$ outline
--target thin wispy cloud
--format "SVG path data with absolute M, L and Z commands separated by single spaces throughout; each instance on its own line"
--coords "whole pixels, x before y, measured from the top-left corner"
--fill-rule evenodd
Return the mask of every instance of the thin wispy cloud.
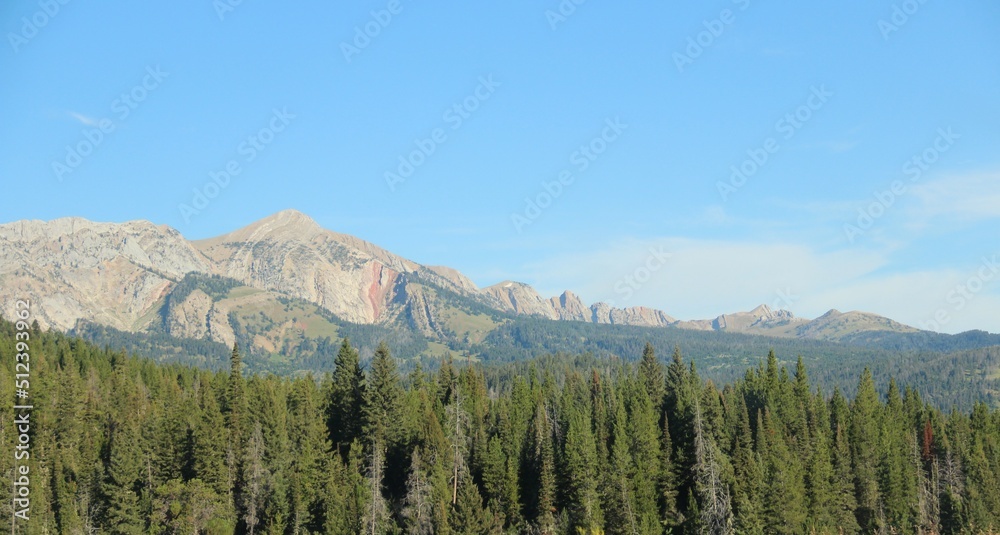
M 98 126 L 100 119 L 96 119 L 77 112 L 70 111 L 66 113 L 72 118 L 82 124 L 86 126 Z
M 992 172 L 950 176 L 915 186 L 912 191 L 914 197 L 917 201 L 916 205 L 909 208 L 911 217 L 925 219 L 945 217 L 968 222 L 1000 218 L 1000 172 Z

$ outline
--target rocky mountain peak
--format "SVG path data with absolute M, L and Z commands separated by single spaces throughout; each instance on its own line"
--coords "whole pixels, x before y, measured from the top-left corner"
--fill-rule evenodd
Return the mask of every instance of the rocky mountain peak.
M 303 213 L 293 209 L 281 211 L 254 222 L 238 230 L 215 239 L 206 241 L 249 242 L 272 241 L 306 241 L 318 233 L 323 231 L 322 227 L 311 218 Z
M 483 291 L 497 300 L 502 310 L 516 314 L 539 315 L 552 319 L 556 317 L 550 303 L 542 298 L 529 284 L 507 280 L 483 289 Z

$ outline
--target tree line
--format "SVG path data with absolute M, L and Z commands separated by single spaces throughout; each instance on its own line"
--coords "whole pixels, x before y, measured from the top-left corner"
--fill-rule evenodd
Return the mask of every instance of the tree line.
M 648 344 L 635 365 L 618 362 L 585 370 L 550 359 L 500 384 L 488 382 L 483 368 L 445 359 L 433 374 L 417 368 L 403 376 L 384 343 L 366 363 L 344 338 L 330 374 L 290 378 L 244 374 L 240 349 L 233 347 L 229 370 L 220 372 L 136 358 L 71 337 L 32 330 L 32 502 L 31 520 L 18 528 L 21 533 L 230 534 L 476 534 L 509 533 L 579 534 L 744 533 L 987 533 L 1000 527 L 1000 413 L 981 403 L 968 412 L 945 412 L 922 401 L 918 392 L 892 383 L 880 394 L 867 370 L 861 375 L 854 398 L 813 388 L 802 360 L 791 371 L 771 355 L 723 388 L 703 379 L 677 348 L 665 363 Z M 13 452 L 12 403 L 0 405 L 0 435 L 5 451 Z M 0 396 L 13 401 L 13 359 L 3 359 Z M 13 355 L 14 327 L 0 322 L 0 355 Z M 0 472 L 12 474 L 13 455 L 0 456 Z

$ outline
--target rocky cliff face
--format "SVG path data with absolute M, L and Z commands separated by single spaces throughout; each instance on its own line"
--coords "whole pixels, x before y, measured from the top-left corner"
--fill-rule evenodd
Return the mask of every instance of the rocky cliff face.
M 48 221 L 23 221 L 0 225 L 0 299 L 4 304 L 6 316 L 11 317 L 14 300 L 30 297 L 35 300 L 35 317 L 42 326 L 65 330 L 73 327 L 78 319 L 85 318 L 123 330 L 134 330 L 142 317 L 165 294 L 172 282 L 190 271 L 211 272 L 212 264 L 175 230 L 143 221 L 135 221 L 121 224 L 95 223 L 77 217 Z
M 168 334 L 181 338 L 205 339 L 215 341 L 230 346 L 235 342 L 235 335 L 228 319 L 229 310 L 220 304 L 213 302 L 212 298 L 200 290 L 196 289 L 189 294 L 182 302 L 170 306 L 166 314 L 165 325 Z
M 663 327 L 676 324 L 676 320 L 662 311 L 645 307 L 629 307 L 621 309 L 611 307 L 603 303 L 598 303 L 591 306 L 592 318 L 593 323 L 602 323 L 622 325 L 630 325 L 654 327 Z
M 553 308 L 551 301 L 544 299 L 530 286 L 523 283 L 511 281 L 504 281 L 482 290 L 496 300 L 499 310 L 519 315 L 532 315 L 544 317 L 548 319 L 558 319 L 558 315 Z
M 569 291 L 566 291 L 558 297 L 550 298 L 548 301 L 557 319 L 568 321 L 592 321 L 592 315 L 590 310 L 577 295 Z
M 273 291 L 313 302 L 346 320 L 358 323 L 375 323 L 393 298 L 392 291 L 399 274 L 416 271 L 418 265 L 356 238 L 324 230 L 304 214 L 290 210 L 279 213 L 229 234 L 194 243 L 195 247 L 213 262 L 215 273 L 240 281 L 251 287 Z

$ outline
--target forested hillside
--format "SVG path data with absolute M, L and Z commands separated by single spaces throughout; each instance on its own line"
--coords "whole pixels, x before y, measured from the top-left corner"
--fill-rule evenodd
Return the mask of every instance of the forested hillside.
M 926 400 L 945 411 L 957 406 L 963 410 L 971 409 L 976 402 L 982 401 L 995 408 L 1000 408 L 1000 346 L 977 346 L 971 343 L 950 345 L 949 354 L 926 349 L 884 347 L 874 341 L 866 346 L 817 340 L 781 338 L 724 332 L 709 332 L 671 328 L 652 328 L 621 325 L 597 325 L 578 322 L 555 322 L 532 318 L 518 318 L 492 331 L 484 342 L 473 347 L 472 353 L 485 362 L 494 363 L 510 362 L 513 369 L 524 371 L 523 362 L 535 357 L 556 354 L 570 355 L 591 354 L 598 357 L 617 356 L 627 360 L 637 359 L 647 341 L 659 348 L 683 347 L 686 359 L 698 364 L 704 378 L 713 380 L 717 384 L 727 384 L 743 376 L 747 367 L 753 366 L 772 349 L 780 361 L 791 365 L 800 357 L 804 359 L 814 381 L 828 392 L 838 387 L 847 395 L 853 396 L 858 378 L 865 368 L 869 368 L 879 389 L 886 390 L 891 378 L 918 389 Z M 971 340 L 973 333 L 950 336 L 952 340 Z M 979 342 L 993 342 L 990 335 Z M 967 346 L 975 349 L 957 350 L 953 348 Z
M 417 369 L 402 376 L 387 347 L 381 346 L 365 367 L 347 340 L 339 348 L 332 375 L 289 378 L 243 374 L 240 352 L 233 348 L 230 371 L 218 372 L 130 357 L 64 335 L 31 331 L 31 520 L 19 523 L 23 533 L 334 533 L 484 534 L 489 533 L 984 533 L 1000 528 L 1000 413 L 979 402 L 968 412 L 944 412 L 922 400 L 920 393 L 892 382 L 880 393 L 868 371 L 861 373 L 854 398 L 813 388 L 802 362 L 790 372 L 772 354 L 727 386 L 703 380 L 695 366 L 684 361 L 678 348 L 665 364 L 648 344 L 636 366 L 608 359 L 544 359 L 515 375 L 445 360 L 433 375 Z M 0 435 L 4 451 L 13 452 L 14 327 L 0 321 L 0 397 Z M 11 474 L 14 455 L 0 456 L 0 472 Z M 6 516 L 11 500 L 1 500 Z

